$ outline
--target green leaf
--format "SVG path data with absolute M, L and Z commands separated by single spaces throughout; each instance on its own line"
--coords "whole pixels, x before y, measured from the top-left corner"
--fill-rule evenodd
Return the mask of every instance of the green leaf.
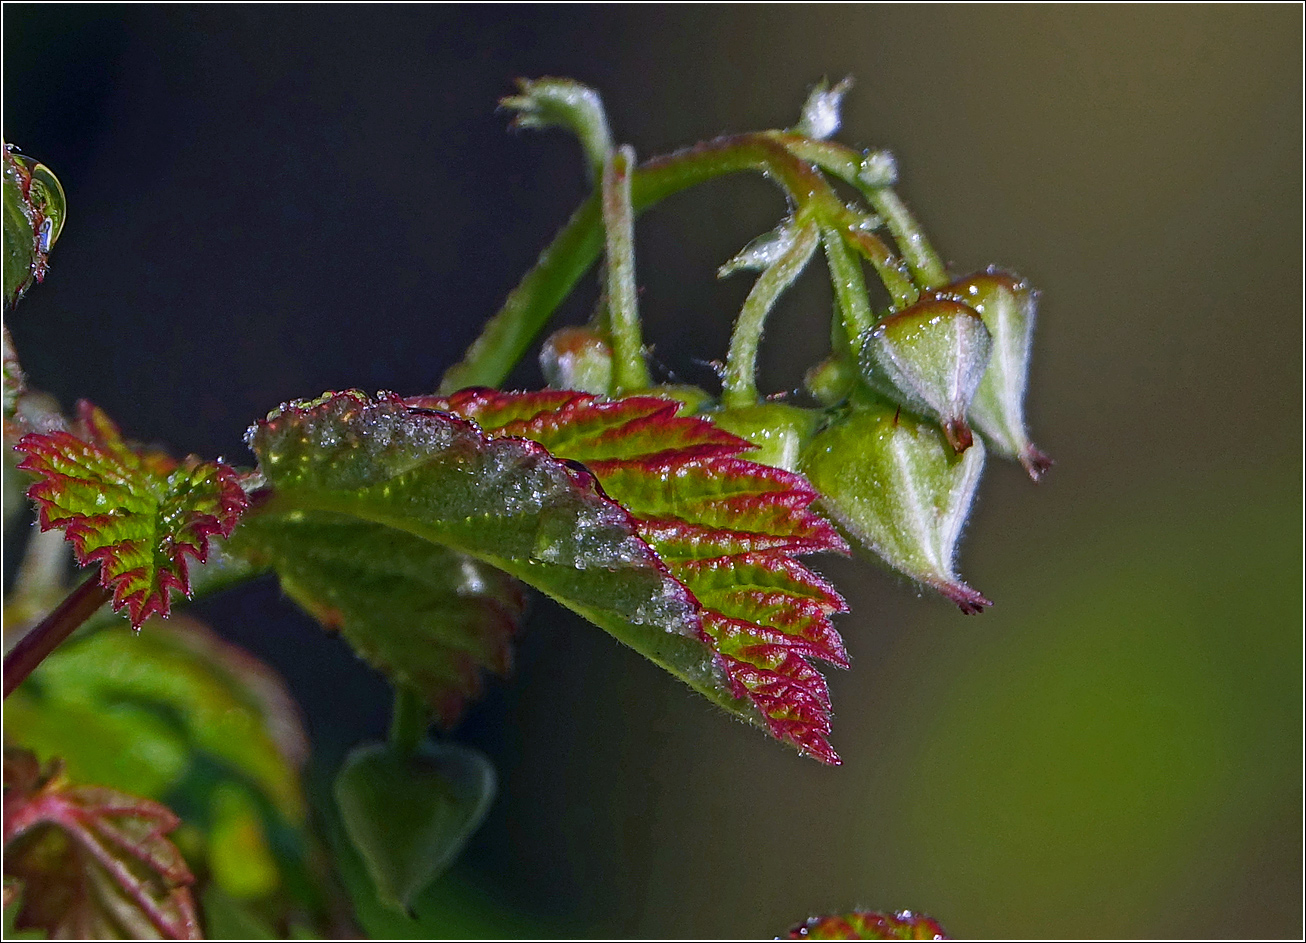
M 219 462 L 202 462 L 192 456 L 180 464 L 163 453 L 137 450 L 125 443 L 116 425 L 99 409 L 84 401 L 79 403 L 80 434 L 59 431 L 27 434 L 15 447 L 28 455 L 18 467 L 40 477 L 27 493 L 38 504 L 41 530 L 62 527 L 81 564 L 99 563 L 101 585 L 113 591 L 115 610 L 125 606 L 136 629 L 151 613 L 169 614 L 171 590 L 190 595 L 187 557 L 205 561 L 211 535 L 228 535 L 248 503 L 234 470 Z
M 420 691 L 446 727 L 456 722 L 466 701 L 479 694 L 481 667 L 506 675 L 512 665 L 512 640 L 526 606 L 520 584 L 508 575 L 473 558 L 401 530 L 388 530 L 373 523 L 333 513 L 257 514 L 236 530 L 228 547 L 276 570 L 286 593 L 327 628 L 339 630 L 362 657 L 393 680 Z
M 177 848 L 163 836 L 179 825 L 176 815 L 160 804 L 103 787 L 71 785 L 57 764 L 43 772 L 31 752 L 5 750 L 4 859 L 6 877 L 21 880 L 25 893 L 16 924 L 20 927 L 38 927 L 59 938 L 150 938 L 199 939 L 199 925 L 189 887 L 194 879 Z
M 346 833 L 362 858 L 381 901 L 392 908 L 411 912 L 413 899 L 443 873 L 484 818 L 496 791 L 494 768 L 480 752 L 456 744 L 425 742 L 413 754 L 401 754 L 388 744 L 373 744 L 353 749 L 337 777 L 334 792 Z
M 772 735 L 827 763 L 839 762 L 829 742 L 829 695 L 823 678 L 807 659 L 816 658 L 846 667 L 846 653 L 829 617 L 847 608 L 834 588 L 797 561 L 798 554 L 848 549 L 834 529 L 810 507 L 818 495 L 801 475 L 737 458 L 753 448 L 748 442 L 703 420 L 676 415 L 681 404 L 650 395 L 612 401 L 575 393 L 508 394 L 487 390 L 467 390 L 444 399 L 416 398 L 409 401 L 466 415 L 497 435 L 529 436 L 563 459 L 579 462 L 600 481 L 604 492 L 632 514 L 639 534 L 692 595 L 699 619 L 699 638 L 713 653 L 714 673 L 695 681 L 655 655 L 651 657 L 736 714 L 763 725 Z M 648 651 L 604 625 L 637 650 Z
M 793 558 L 800 553 L 845 547 L 833 528 L 808 507 L 818 497 L 800 476 L 735 458 L 751 446 L 705 421 L 676 416 L 680 403 L 649 395 L 617 401 L 560 391 L 516 395 L 475 389 L 446 398 L 340 393 L 286 406 L 251 430 L 250 440 L 269 486 L 228 546 L 278 570 L 288 592 L 330 625 L 337 625 L 363 654 L 418 690 L 449 720 L 450 710 L 472 691 L 476 666 L 495 667 L 509 619 L 519 611 L 480 570 L 467 571 L 468 557 L 523 580 L 604 628 L 727 709 L 825 761 L 838 760 L 828 743 L 828 692 L 808 656 L 845 664 L 846 656 L 828 617 L 844 608 L 841 597 Z M 451 595 L 463 606 L 449 614 Z
M 7 312 L 18 301 L 34 281 L 41 282 L 47 270 L 48 254 L 61 230 L 66 213 L 66 203 L 61 185 L 49 168 L 19 154 L 6 144 L 3 148 L 4 174 L 3 190 L 4 238 L 3 274 L 5 307 Z
M 813 917 L 790 930 L 788 939 L 857 940 L 939 940 L 948 938 L 942 927 L 931 917 L 909 911 L 890 913 L 863 911 L 854 911 L 843 914 Z

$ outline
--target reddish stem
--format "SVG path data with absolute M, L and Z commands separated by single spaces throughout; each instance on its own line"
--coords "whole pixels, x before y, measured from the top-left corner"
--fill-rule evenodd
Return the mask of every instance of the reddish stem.
M 3 659 L 3 695 L 5 699 L 62 642 L 112 597 L 112 593 L 101 585 L 98 571 L 75 589 L 33 629 L 24 636 Z

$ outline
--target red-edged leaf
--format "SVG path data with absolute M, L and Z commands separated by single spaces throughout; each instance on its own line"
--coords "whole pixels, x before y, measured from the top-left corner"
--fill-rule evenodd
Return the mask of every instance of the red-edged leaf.
M 469 417 L 492 434 L 529 437 L 560 458 L 582 463 L 600 482 L 604 492 L 633 515 L 640 535 L 693 596 L 700 610 L 698 637 L 709 646 L 733 696 L 749 700 L 772 735 L 827 763 L 840 762 L 829 742 L 829 698 L 823 677 L 806 660 L 815 657 L 846 667 L 848 657 L 829 617 L 847 608 L 835 589 L 796 560 L 797 555 L 825 550 L 848 551 L 835 529 L 810 507 L 818 495 L 802 476 L 739 458 L 753 446 L 704 420 L 676 415 L 681 404 L 651 395 L 609 402 L 593 395 L 552 391 L 524 394 L 472 388 L 446 397 L 413 397 L 407 404 Z
M 195 881 L 178 849 L 164 836 L 180 823 L 175 815 L 163 805 L 102 787 L 70 785 L 58 767 L 43 774 L 31 752 L 5 750 L 4 843 L 6 877 L 21 880 L 25 892 L 17 926 L 42 928 L 56 938 L 200 938 L 199 926 L 189 886 Z
M 40 478 L 27 492 L 38 506 L 41 530 L 62 527 L 81 564 L 100 563 L 101 584 L 114 592 L 114 609 L 127 608 L 134 628 L 152 613 L 168 615 L 171 590 L 190 593 L 187 557 L 205 561 L 210 535 L 228 536 L 248 502 L 234 470 L 219 462 L 202 462 L 192 456 L 179 464 L 164 453 L 136 449 L 124 442 L 116 425 L 101 410 L 84 401 L 79 404 L 79 434 L 62 431 L 26 434 L 15 447 L 28 455 L 19 466 Z
M 339 629 L 365 658 L 399 681 L 421 691 L 447 724 L 454 720 L 464 701 L 476 693 L 481 667 L 506 672 L 510 659 L 509 639 L 521 615 L 522 598 L 513 576 L 543 591 L 655 658 L 674 663 L 681 675 L 711 685 L 711 656 L 698 641 L 699 617 L 691 596 L 640 536 L 631 515 L 599 491 L 592 475 L 568 465 L 529 439 L 487 436 L 476 424 L 443 411 L 409 405 L 389 393 L 374 399 L 352 390 L 282 407 L 252 429 L 249 438 L 271 492 L 233 535 L 226 549 L 277 570 L 285 591 L 328 626 Z
M 933 919 L 926 915 L 904 910 L 893 914 L 867 911 L 854 911 L 845 914 L 813 917 L 790 930 L 788 939 L 861 940 L 943 940 L 948 938 L 943 928 Z

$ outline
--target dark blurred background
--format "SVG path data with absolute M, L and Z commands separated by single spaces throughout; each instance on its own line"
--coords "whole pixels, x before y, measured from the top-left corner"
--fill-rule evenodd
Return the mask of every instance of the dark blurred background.
M 733 722 L 610 638 L 542 600 L 534 608 L 513 680 L 495 684 L 456 733 L 495 758 L 503 794 L 453 876 L 491 934 L 769 937 L 811 913 L 862 907 L 927 910 L 956 935 L 1013 937 L 1300 936 L 1302 932 L 1302 85 L 1302 11 L 1296 6 L 933 7 L 81 6 L 4 4 L 4 138 L 56 170 L 71 207 L 49 277 L 19 307 L 9 326 L 31 380 L 67 404 L 90 397 L 138 438 L 245 463 L 244 427 L 283 400 L 346 387 L 430 391 L 586 191 L 579 148 L 562 132 L 509 135 L 495 104 L 518 76 L 571 75 L 602 91 L 616 136 L 646 158 L 722 132 L 791 125 L 812 82 L 854 75 L 841 140 L 896 152 L 905 195 L 958 273 L 1001 262 L 1043 289 L 1029 396 L 1035 438 L 1059 463 L 1037 488 L 1014 465 L 992 463 L 962 553 L 961 572 L 997 604 L 971 619 L 863 561 L 820 561 L 853 606 L 841 626 L 855 665 L 831 678 L 842 769 L 823 768 Z M 668 202 L 642 220 L 637 236 L 645 331 L 668 371 L 703 382 L 702 360 L 720 357 L 748 279 L 716 282 L 713 269 L 784 213 L 783 200 L 761 179 L 730 179 Z M 306 709 L 323 776 L 354 741 L 382 734 L 389 708 L 384 683 L 263 582 L 203 603 L 205 617 L 281 669 Z M 764 352 L 764 387 L 789 389 L 824 351 L 830 289 L 812 272 L 776 314 Z M 560 315 L 579 322 L 595 295 L 590 284 Z M 539 369 L 527 361 L 512 382 L 536 386 Z

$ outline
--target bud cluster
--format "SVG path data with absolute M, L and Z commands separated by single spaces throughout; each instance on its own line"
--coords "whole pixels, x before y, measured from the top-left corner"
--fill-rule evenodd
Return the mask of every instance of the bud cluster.
M 1037 294 L 1024 278 L 993 266 L 960 279 L 951 274 L 893 187 L 898 183 L 898 165 L 887 150 L 854 151 L 831 140 L 840 127 L 839 106 L 851 82 L 814 87 L 794 128 L 713 141 L 640 169 L 645 175 L 670 170 L 676 161 L 734 169 L 760 169 L 787 191 L 791 211 L 777 227 L 752 242 L 719 269 L 719 277 L 754 271 L 757 277 L 734 326 L 719 401 L 703 390 L 664 392 L 756 446 L 752 460 L 805 474 L 821 495 L 822 507 L 848 536 L 892 567 L 953 600 L 964 612 L 978 612 L 990 603 L 956 574 L 956 550 L 988 452 L 1019 461 L 1036 482 L 1052 463 L 1029 439 L 1024 408 Z M 635 371 L 625 361 L 642 359 L 642 351 L 621 340 L 623 323 L 636 324 L 634 291 L 620 292 L 610 273 L 634 271 L 632 243 L 618 239 L 630 218 L 609 210 L 605 188 L 603 217 L 607 238 L 605 296 L 587 328 L 562 328 L 545 342 L 540 362 L 551 386 L 607 395 L 630 394 Z M 767 315 L 821 246 L 826 254 L 836 303 L 831 326 L 832 353 L 806 373 L 805 390 L 819 405 L 805 407 L 781 397 L 758 397 L 755 360 Z M 524 96 L 506 102 L 531 120 L 546 106 L 560 112 L 584 142 L 586 127 L 600 125 L 607 130 L 590 98 L 585 109 L 559 109 L 556 95 L 541 104 L 537 87 L 528 84 Z M 876 310 L 862 264 L 868 262 L 890 298 L 888 308 Z M 853 187 L 865 201 L 847 202 L 830 187 L 827 176 Z M 614 164 L 610 144 L 591 161 Z

